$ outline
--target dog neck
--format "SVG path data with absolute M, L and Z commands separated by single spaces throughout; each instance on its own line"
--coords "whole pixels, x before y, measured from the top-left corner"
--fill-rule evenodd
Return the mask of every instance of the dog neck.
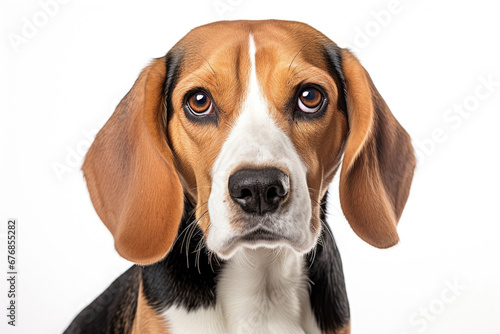
M 238 252 L 226 263 L 217 280 L 216 297 L 217 301 L 214 308 L 203 308 L 190 313 L 178 307 L 168 309 L 165 313 L 166 320 L 175 333 L 189 332 L 195 330 L 199 333 L 320 333 L 311 310 L 307 277 L 305 270 L 306 263 L 303 256 L 288 248 L 273 249 L 259 248 L 254 250 L 250 249 L 244 249 Z M 205 322 L 202 326 L 200 322 Z
M 272 249 L 259 248 L 254 250 L 244 249 L 236 254 L 222 274 L 218 285 L 217 296 L 223 313 L 226 317 L 229 333 L 314 333 L 309 329 L 305 330 L 303 326 L 313 319 L 309 299 L 308 285 L 303 255 L 298 254 L 288 248 Z

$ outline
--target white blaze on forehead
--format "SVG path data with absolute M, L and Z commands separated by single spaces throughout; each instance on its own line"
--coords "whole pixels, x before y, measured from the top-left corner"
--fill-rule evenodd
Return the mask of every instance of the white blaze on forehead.
M 296 151 L 291 141 L 277 126 L 269 113 L 270 109 L 258 81 L 255 62 L 256 46 L 252 35 L 250 35 L 249 42 L 250 71 L 248 87 L 243 105 L 241 110 L 230 134 L 219 156 L 224 158 L 218 159 L 214 166 L 214 171 L 223 169 L 227 169 L 228 163 L 232 165 L 239 165 L 246 162 L 256 165 L 261 164 L 267 164 L 273 161 L 278 161 L 280 157 L 287 154 L 280 149 L 288 151 Z M 232 153 L 237 153 L 239 157 L 231 157 Z M 244 155 L 252 151 L 252 155 Z M 284 142 L 279 141 L 283 138 Z
M 289 203 L 286 208 L 281 208 L 274 214 L 271 228 L 277 233 L 285 236 L 294 241 L 297 247 L 303 249 L 314 246 L 310 229 L 311 210 L 310 201 L 306 178 L 307 169 L 297 152 L 291 140 L 276 124 L 270 114 L 270 109 L 257 78 L 255 55 L 257 50 L 253 36 L 249 35 L 249 44 L 250 72 L 245 100 L 228 136 L 214 164 L 212 172 L 212 187 L 208 204 L 211 226 L 207 241 L 209 248 L 216 251 L 218 247 L 223 247 L 228 239 L 237 234 L 231 226 L 231 220 L 240 215 L 231 208 L 227 187 L 229 175 L 240 168 L 260 168 L 275 167 L 289 171 L 291 189 Z
M 260 93 L 260 88 L 258 82 L 256 68 L 255 60 L 256 52 L 255 42 L 253 37 L 254 36 L 250 35 L 249 40 L 249 52 L 251 68 L 250 69 L 249 84 L 249 88 L 247 94 L 246 104 L 251 104 L 245 106 L 243 110 L 248 109 L 252 107 L 264 107 L 262 108 L 255 108 L 255 111 L 260 111 L 265 114 L 268 114 L 266 106 L 266 102 L 262 100 L 263 96 Z M 251 105 L 254 101 L 253 97 L 258 97 L 258 102 L 263 104 L 255 106 Z

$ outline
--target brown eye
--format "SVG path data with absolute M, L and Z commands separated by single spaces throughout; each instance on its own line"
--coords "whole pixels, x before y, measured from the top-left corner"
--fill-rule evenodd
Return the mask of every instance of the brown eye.
M 212 102 L 210 98 L 206 93 L 200 91 L 196 91 L 190 96 L 187 101 L 189 108 L 195 115 L 207 115 L 213 113 L 213 106 Z
M 319 110 L 322 104 L 323 98 L 322 94 L 318 89 L 311 87 L 307 88 L 304 88 L 300 93 L 298 100 L 298 107 L 302 112 L 309 113 L 313 113 Z

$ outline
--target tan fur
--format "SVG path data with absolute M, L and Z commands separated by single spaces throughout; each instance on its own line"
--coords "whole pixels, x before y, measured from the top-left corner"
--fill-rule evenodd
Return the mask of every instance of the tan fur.
M 342 208 L 347 219 L 356 233 L 365 241 L 379 248 L 385 248 L 395 245 L 399 240 L 396 229 L 397 224 L 407 199 L 416 162 L 409 136 L 394 117 L 375 87 L 368 74 L 355 57 L 349 51 L 343 50 L 343 64 L 347 85 L 350 122 L 350 134 L 347 141 L 340 181 L 340 197 Z
M 164 257 L 170 248 L 177 233 L 183 210 L 183 191 L 173 163 L 173 157 L 166 141 L 162 127 L 163 84 L 165 76 L 165 59 L 155 59 L 141 74 L 128 94 L 120 103 L 112 116 L 98 134 L 87 155 L 82 167 L 94 207 L 102 220 L 115 238 L 115 246 L 120 255 L 133 262 L 142 264 L 155 262 Z
M 159 315 L 149 306 L 145 297 L 142 290 L 142 283 L 139 292 L 138 300 L 137 309 L 131 334 L 169 334 L 165 320 Z
M 350 320 L 349 322 L 344 328 L 337 330 L 333 333 L 329 332 L 323 334 L 350 334 L 351 332 L 351 325 Z
M 246 41 L 245 27 L 231 29 L 222 29 L 217 32 L 217 38 L 213 38 L 213 32 L 198 28 L 194 30 L 179 43 L 180 48 L 197 45 L 196 50 L 185 57 L 181 73 L 181 77 L 171 99 L 174 109 L 168 128 L 168 135 L 172 146 L 177 155 L 178 168 L 181 174 L 186 181 L 186 190 L 198 204 L 197 217 L 204 216 L 200 223 L 202 229 L 207 230 L 210 215 L 206 214 L 208 198 L 211 190 L 211 177 L 210 173 L 214 162 L 219 153 L 225 138 L 228 134 L 236 113 L 242 102 L 243 93 L 246 89 L 248 74 L 249 60 L 244 56 L 249 53 Z M 196 124 L 187 119 L 182 109 L 182 105 L 185 92 L 197 87 L 203 87 L 212 93 L 213 97 L 224 117 L 220 117 L 218 127 L 211 125 Z

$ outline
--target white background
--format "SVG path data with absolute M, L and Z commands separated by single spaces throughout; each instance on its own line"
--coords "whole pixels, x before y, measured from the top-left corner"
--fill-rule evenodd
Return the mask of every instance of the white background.
M 0 276 L 0 333 L 60 333 L 78 312 L 106 288 L 108 284 L 131 264 L 116 255 L 111 236 L 94 212 L 79 168 L 90 139 L 108 117 L 150 59 L 164 55 L 174 43 L 195 26 L 222 19 L 288 19 L 306 22 L 323 32 L 343 47 L 350 46 L 367 69 L 395 115 L 411 135 L 419 152 L 419 163 L 408 204 L 399 225 L 401 243 L 390 250 L 378 250 L 364 243 L 352 231 L 342 215 L 337 195 L 337 182 L 331 186 L 330 221 L 342 255 L 352 314 L 352 334 L 454 333 L 500 333 L 500 234 L 499 201 L 500 87 L 499 6 L 493 1 L 400 0 L 396 6 L 390 0 L 326 1 L 257 1 L 253 0 L 191 1 L 71 1 L 49 9 L 51 16 L 43 14 L 46 0 L 36 1 L 2 0 L 0 11 L 0 221 L 0 272 L 6 273 L 6 219 L 15 216 L 19 221 L 18 327 L 6 326 L 7 286 L 4 273 Z M 221 3 L 229 4 L 222 13 L 214 7 Z M 490 87 L 483 84 L 486 79 L 497 83 Z M 465 111 L 464 117 L 455 112 L 459 107 Z M 25 28 L 34 23 L 36 30 Z M 450 284 L 459 286 L 449 291 Z

